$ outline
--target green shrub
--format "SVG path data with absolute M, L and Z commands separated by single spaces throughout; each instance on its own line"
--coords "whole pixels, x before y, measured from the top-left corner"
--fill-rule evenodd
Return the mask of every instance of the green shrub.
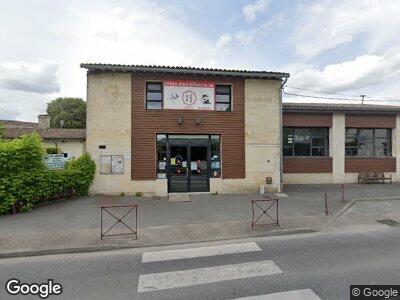
M 7 141 L 0 141 L 0 160 L 5 164 L 0 166 L 0 214 L 10 213 L 17 207 L 19 211 L 28 211 L 39 202 L 68 197 L 74 195 L 86 195 L 93 180 L 95 173 L 95 164 L 88 154 L 82 156 L 67 163 L 65 169 L 59 170 L 50 170 L 45 168 L 42 162 L 42 158 L 43 152 L 40 145 L 36 143 L 41 140 L 37 136 L 33 135 L 23 137 L 14 143 Z M 16 159 L 18 161 L 8 162 L 3 158 L 11 156 L 8 152 L 19 154 Z M 32 166 L 24 166 L 29 160 L 23 152 L 28 151 L 34 152 L 33 157 L 30 161 Z M 6 172 L 13 166 L 18 169 L 18 172 Z M 40 160 L 35 157 L 40 153 Z
M 141 192 L 136 192 L 135 195 L 137 197 L 142 197 L 143 195 L 143 193 Z
M 44 153 L 41 139 L 38 134 L 33 134 L 29 135 L 24 135 L 17 139 L 11 140 L 0 140 L 0 178 L 16 175 L 22 172 L 27 172 L 37 170 L 44 169 L 44 166 L 42 158 Z
M 46 148 L 47 155 L 48 154 L 59 154 L 60 152 L 60 148 L 56 147 L 48 147 L 50 148 Z
M 89 154 L 85 154 L 80 157 L 72 160 L 68 162 L 65 168 L 70 181 L 72 182 L 75 190 L 78 195 L 87 195 L 91 184 L 94 178 L 95 174 L 96 167 L 95 163 L 91 158 Z

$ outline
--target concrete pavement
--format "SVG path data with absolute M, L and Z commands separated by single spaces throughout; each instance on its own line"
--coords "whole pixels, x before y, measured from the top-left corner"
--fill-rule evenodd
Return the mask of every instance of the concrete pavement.
M 256 236 L 263 236 L 307 232 L 318 230 L 345 207 L 350 199 L 364 197 L 391 197 L 399 195 L 400 185 L 347 185 L 345 189 L 346 202 L 341 202 L 341 190 L 339 185 L 313 185 L 285 186 L 286 197 L 280 197 L 280 227 L 271 226 L 250 231 L 251 210 L 250 199 L 259 198 L 259 195 L 193 195 L 190 202 L 169 203 L 165 198 L 114 197 L 108 196 L 87 197 L 63 201 L 42 206 L 27 213 L 0 217 L 0 257 L 52 253 L 61 253 L 104 250 L 125 247 L 182 243 Z M 107 238 L 103 241 L 99 240 L 100 230 L 100 206 L 106 204 L 123 204 L 132 203 L 139 204 L 138 224 L 139 230 L 139 240 L 135 241 L 128 238 Z M 376 217 L 354 217 L 354 211 L 358 204 L 341 217 L 347 221 L 337 221 L 332 226 L 363 224 L 376 225 Z M 395 211 L 392 207 L 394 200 L 388 203 L 380 202 L 370 212 L 378 212 L 377 207 L 391 211 Z M 323 194 L 328 193 L 329 218 L 324 215 Z M 364 209 L 361 215 L 365 214 L 368 209 Z M 112 219 L 107 219 L 109 226 Z
M 292 236 L 261 238 L 252 238 L 209 243 L 201 243 L 186 245 L 123 250 L 104 252 L 4 259 L 0 260 L 0 299 L 20 299 L 17 297 L 9 297 L 4 290 L 4 283 L 13 276 L 24 282 L 45 282 L 48 278 L 52 278 L 63 286 L 63 294 L 56 298 L 63 299 L 234 299 L 246 297 L 256 297 L 251 299 L 280 299 L 285 296 L 289 299 L 348 299 L 350 284 L 398 284 L 400 280 L 400 229 L 387 227 L 364 232 L 352 231 L 332 234 L 315 233 Z M 22 299 L 33 299 L 33 297 L 23 297 Z M 152 257 L 151 261 L 144 257 Z

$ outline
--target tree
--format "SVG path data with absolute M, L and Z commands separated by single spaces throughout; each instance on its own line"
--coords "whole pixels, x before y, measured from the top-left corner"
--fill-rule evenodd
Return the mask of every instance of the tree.
M 5 128 L 1 123 L 0 125 L 0 139 L 2 139 L 5 132 Z
M 60 97 L 53 100 L 47 104 L 47 113 L 50 117 L 50 127 L 53 128 L 86 128 L 86 102 L 80 98 Z M 61 121 L 63 121 L 63 125 L 61 127 Z

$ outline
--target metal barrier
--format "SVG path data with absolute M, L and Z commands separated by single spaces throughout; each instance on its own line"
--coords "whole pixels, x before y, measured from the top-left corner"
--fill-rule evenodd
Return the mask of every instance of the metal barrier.
M 252 219 L 251 228 L 253 231 L 255 227 L 266 226 L 271 224 L 275 224 L 279 226 L 279 198 L 273 198 L 266 196 L 263 199 L 251 200 L 252 210 Z M 276 208 L 276 216 L 274 219 L 271 212 Z M 260 209 L 261 213 L 256 219 L 256 212 L 255 210 L 259 211 Z M 273 221 L 271 222 L 261 222 L 263 215 L 267 221 Z
M 132 235 L 134 239 L 137 239 L 137 221 L 138 205 L 110 205 L 108 206 L 101 206 L 101 240 L 106 236 Z M 104 211 L 108 213 L 112 217 L 115 222 L 104 232 L 103 225 L 103 213 Z M 128 230 L 128 232 L 116 233 L 112 234 L 108 233 L 118 224 L 123 224 Z M 124 220 L 128 215 L 133 213 L 133 211 L 135 215 L 134 224 L 134 228 L 133 228 L 125 223 Z M 115 211 L 111 212 L 112 209 L 116 210 L 118 208 L 129 208 L 121 217 L 117 217 Z

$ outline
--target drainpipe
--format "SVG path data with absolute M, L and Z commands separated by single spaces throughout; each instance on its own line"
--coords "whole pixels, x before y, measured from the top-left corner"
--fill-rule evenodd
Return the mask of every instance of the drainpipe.
M 283 192 L 283 108 L 282 97 L 284 85 L 285 85 L 288 79 L 288 77 L 284 77 L 281 83 L 280 90 L 280 101 L 279 105 L 280 109 L 280 118 L 279 122 L 280 134 L 280 178 L 279 192 Z

